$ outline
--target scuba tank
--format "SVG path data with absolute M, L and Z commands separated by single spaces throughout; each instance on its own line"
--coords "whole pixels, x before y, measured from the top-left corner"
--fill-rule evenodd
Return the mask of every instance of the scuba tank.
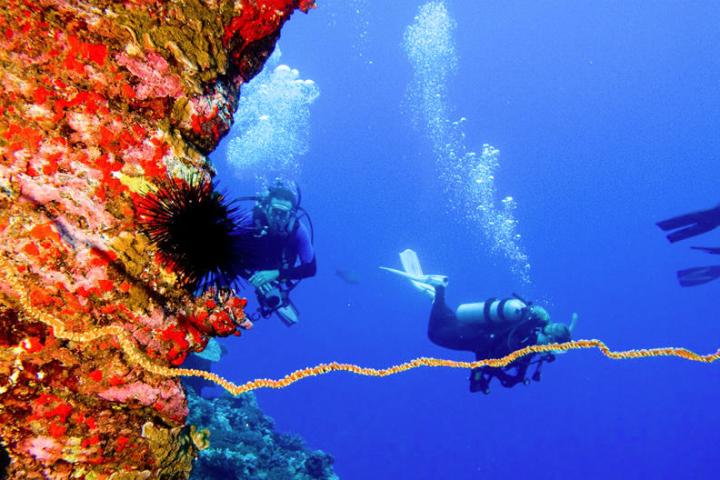
M 462 304 L 457 308 L 456 313 L 458 320 L 464 323 L 495 325 L 511 323 L 517 323 L 522 321 L 528 307 L 527 303 L 518 298 L 512 298 L 501 300 L 495 298 L 491 298 L 483 302 Z

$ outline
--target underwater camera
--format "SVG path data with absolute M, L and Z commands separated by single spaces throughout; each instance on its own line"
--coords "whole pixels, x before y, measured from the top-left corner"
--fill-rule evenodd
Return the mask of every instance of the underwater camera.
M 283 295 L 278 287 L 279 286 L 274 286 L 271 290 L 267 292 L 263 296 L 263 303 L 269 308 L 273 310 L 280 306 L 283 299 Z
M 290 300 L 288 296 L 288 291 L 282 288 L 279 283 L 273 282 L 271 288 L 263 293 L 259 290 L 255 290 L 260 306 L 260 313 L 265 319 L 275 313 L 287 326 L 291 326 L 298 322 L 299 318 L 299 313 Z

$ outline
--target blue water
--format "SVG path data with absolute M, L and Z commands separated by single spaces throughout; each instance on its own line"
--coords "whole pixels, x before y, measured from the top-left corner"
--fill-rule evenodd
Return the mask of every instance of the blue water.
M 689 245 L 720 245 L 718 232 L 671 246 L 654 222 L 671 216 L 718 204 L 720 141 L 720 2 L 568 1 L 445 1 L 456 26 L 452 34 L 458 66 L 445 85 L 448 116 L 462 118 L 467 147 L 480 151 L 486 142 L 501 150 L 495 182 L 498 198 L 513 196 L 520 244 L 531 264 L 529 284 L 512 271 L 512 261 L 491 248 L 479 225 L 451 207 L 427 127 L 411 123 L 413 105 L 406 92 L 416 75 L 403 46 L 403 35 L 422 2 L 323 1 L 308 15 L 296 14 L 282 31 L 282 61 L 317 83 L 321 94 L 310 107 L 307 152 L 294 159 L 305 206 L 314 220 L 319 274 L 300 285 L 292 296 L 302 315 L 301 323 L 289 329 L 276 318 L 262 321 L 240 338 L 222 340 L 231 352 L 216 369 L 237 383 L 257 377 L 279 377 L 297 368 L 333 360 L 381 368 L 423 355 L 469 360 L 473 355 L 436 348 L 426 337 L 430 301 L 400 279 L 377 269 L 381 265 L 399 267 L 398 251 L 416 249 L 426 272 L 450 275 L 448 299 L 452 305 L 518 293 L 545 304 L 556 320 L 567 321 L 574 310 L 581 316 L 575 337 L 603 339 L 612 349 L 683 346 L 704 354 L 720 348 L 719 282 L 682 290 L 674 277 L 677 269 L 713 263 L 713 257 L 689 250 Z M 720 368 L 671 358 L 612 362 L 595 351 L 570 352 L 545 368 L 542 382 L 506 390 L 495 384 L 491 395 L 469 394 L 466 371 L 424 368 L 381 380 L 336 373 L 305 380 L 280 391 L 257 391 L 260 406 L 276 420 L 278 430 L 300 434 L 311 446 L 334 454 L 336 471 L 343 479 L 532 478 L 717 478 L 717 433 L 720 426 Z M 255 193 L 253 179 L 237 180 L 225 158 L 226 142 L 212 155 L 229 196 Z M 335 275 L 336 268 L 355 272 L 361 283 L 349 285 Z

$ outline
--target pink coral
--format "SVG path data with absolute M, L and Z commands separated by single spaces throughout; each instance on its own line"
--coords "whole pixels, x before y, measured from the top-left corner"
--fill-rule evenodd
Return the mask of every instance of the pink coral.
M 175 381 L 166 381 L 154 386 L 141 382 L 135 382 L 120 386 L 111 387 L 98 393 L 98 396 L 106 400 L 123 403 L 128 403 L 134 400 L 145 406 L 153 406 L 162 413 L 172 418 L 185 418 L 187 415 L 187 405 L 184 399 L 182 388 Z
M 28 439 L 27 444 L 25 447 L 30 454 L 38 461 L 45 462 L 58 458 L 62 451 L 62 446 L 54 438 L 47 436 L 39 436 Z
M 116 56 L 116 60 L 119 65 L 124 66 L 140 81 L 135 89 L 135 96 L 139 99 L 145 99 L 153 97 L 179 97 L 183 92 L 181 79 L 176 75 L 168 72 L 169 65 L 165 59 L 156 53 L 149 52 L 146 60 L 131 57 L 124 53 L 121 53 Z

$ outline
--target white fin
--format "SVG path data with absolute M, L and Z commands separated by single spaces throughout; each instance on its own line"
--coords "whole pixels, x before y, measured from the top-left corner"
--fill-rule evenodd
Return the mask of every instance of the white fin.
M 399 254 L 404 271 L 397 270 L 392 268 L 384 267 L 379 267 L 382 269 L 403 277 L 409 279 L 413 286 L 434 299 L 435 289 L 431 284 L 427 283 L 428 277 L 437 277 L 433 276 L 424 275 L 416 252 L 410 249 L 406 249 Z
M 422 269 L 416 252 L 410 249 L 406 249 L 399 254 L 402 265 L 405 272 L 416 277 L 422 277 L 423 275 Z

